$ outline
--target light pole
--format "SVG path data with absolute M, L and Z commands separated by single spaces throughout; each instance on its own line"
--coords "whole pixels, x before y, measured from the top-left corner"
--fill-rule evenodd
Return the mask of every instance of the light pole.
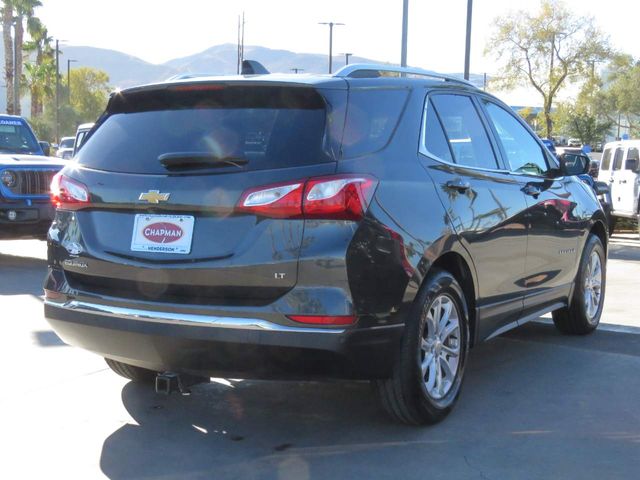
M 464 76 L 464 80 L 469 80 L 470 72 L 470 57 L 471 37 L 472 15 L 473 4 L 473 0 L 467 0 L 467 11 L 466 30 L 465 53 Z
M 300 68 L 291 68 L 290 70 L 296 74 L 297 74 L 304 71 L 304 69 Z
M 55 101 L 55 142 L 59 144 L 59 92 L 60 88 L 59 67 L 59 41 L 60 40 L 56 39 L 55 54 L 56 78 Z
M 344 25 L 344 23 L 332 22 L 319 22 L 319 24 L 324 25 L 328 25 L 329 27 L 329 73 L 332 73 L 332 53 L 333 33 L 333 27 L 336 26 L 340 26 Z
M 345 65 L 349 65 L 349 57 L 353 55 L 353 53 L 343 53 L 343 54 L 345 57 Z
M 67 82 L 68 96 L 67 101 L 70 105 L 70 102 L 71 86 L 70 81 L 70 64 L 73 62 L 77 62 L 77 60 L 73 59 L 67 59 Z
M 408 0 L 403 0 L 403 9 L 402 26 L 401 49 L 401 67 L 407 67 L 407 50 L 408 28 Z

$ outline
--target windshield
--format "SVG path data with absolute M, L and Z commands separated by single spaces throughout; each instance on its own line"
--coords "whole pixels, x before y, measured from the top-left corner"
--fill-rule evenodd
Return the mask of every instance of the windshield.
M 29 128 L 25 124 L 18 120 L 0 120 L 0 153 L 38 154 L 42 154 L 41 149 L 35 137 Z
M 71 138 L 63 138 L 60 143 L 60 148 L 73 148 L 75 139 L 74 137 L 69 137 Z

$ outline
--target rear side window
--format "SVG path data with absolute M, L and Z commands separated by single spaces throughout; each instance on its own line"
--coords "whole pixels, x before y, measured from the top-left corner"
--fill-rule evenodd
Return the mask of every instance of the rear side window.
M 449 144 L 442 127 L 442 126 L 430 99 L 427 103 L 426 118 L 423 128 L 423 143 L 428 152 L 445 161 L 453 163 L 453 159 Z
M 621 148 L 617 148 L 614 155 L 613 164 L 613 170 L 620 170 L 622 165 L 622 160 L 624 152 L 625 151 Z
M 349 99 L 346 122 L 342 142 L 342 158 L 350 158 L 373 153 L 380 150 L 387 145 L 397 125 L 405 105 L 408 95 L 408 89 L 352 89 L 349 94 Z
M 94 169 L 131 173 L 168 173 L 158 159 L 163 154 L 205 154 L 218 158 L 229 157 L 247 160 L 244 170 L 256 170 L 291 167 L 335 161 L 325 134 L 328 105 L 315 89 L 303 87 L 230 86 L 218 85 L 180 85 L 166 89 L 121 95 L 112 99 L 107 117 L 77 153 L 78 163 Z
M 605 149 L 603 153 L 601 164 L 601 170 L 609 170 L 611 162 L 611 149 Z
M 486 132 L 481 120 L 470 98 L 462 95 L 437 94 L 430 97 L 443 129 L 455 163 L 467 166 L 492 169 L 497 168 L 497 161 Z M 426 129 L 431 128 L 431 124 L 427 124 Z
M 536 175 L 544 175 L 549 169 L 541 146 L 517 119 L 513 115 L 503 108 L 491 102 L 485 102 L 486 109 L 498 135 L 509 164 L 512 171 L 522 173 Z

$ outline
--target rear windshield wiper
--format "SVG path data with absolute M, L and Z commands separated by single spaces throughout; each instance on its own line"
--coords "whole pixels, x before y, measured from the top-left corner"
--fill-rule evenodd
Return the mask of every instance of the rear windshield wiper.
M 228 166 L 235 166 L 240 168 L 248 163 L 247 159 L 241 157 L 229 156 L 224 156 L 220 157 L 208 152 L 173 152 L 161 154 L 158 158 L 159 162 L 167 169 L 187 168 L 212 168 Z

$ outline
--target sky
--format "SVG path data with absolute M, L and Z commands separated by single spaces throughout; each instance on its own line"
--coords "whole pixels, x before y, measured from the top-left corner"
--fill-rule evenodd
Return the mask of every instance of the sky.
M 50 35 L 68 45 L 101 47 L 120 51 L 153 63 L 162 63 L 175 58 L 190 55 L 222 43 L 237 43 L 238 14 L 245 13 L 245 45 L 255 45 L 304 53 L 328 53 L 329 29 L 317 22 L 340 22 L 346 25 L 334 27 L 333 54 L 348 53 L 385 62 L 400 63 L 402 0 L 225 0 L 41 0 L 44 5 L 35 11 L 48 28 Z M 464 48 L 467 0 L 409 0 L 408 65 L 443 72 L 461 72 L 464 68 Z M 614 47 L 640 58 L 640 44 L 637 27 L 640 4 L 637 0 L 564 0 L 570 9 L 579 15 L 593 16 Z M 495 17 L 517 9 L 535 10 L 540 0 L 474 0 L 473 5 L 471 72 L 494 74 L 500 68 L 493 57 L 484 55 L 484 47 L 491 34 Z

